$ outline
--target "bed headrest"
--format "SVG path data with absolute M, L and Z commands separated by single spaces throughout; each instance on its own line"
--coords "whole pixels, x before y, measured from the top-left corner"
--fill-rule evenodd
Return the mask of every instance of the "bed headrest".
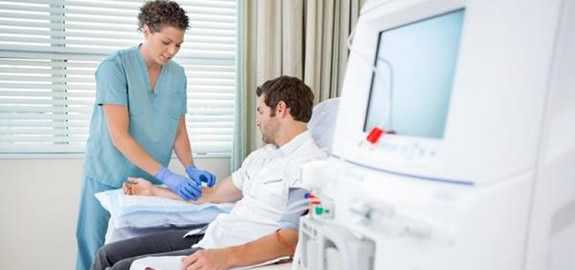
M 331 152 L 333 138 L 337 116 L 338 109 L 339 103 L 339 98 L 333 98 L 331 99 L 325 100 L 316 105 L 313 110 L 312 116 L 308 124 L 308 128 L 317 145 L 324 151 Z

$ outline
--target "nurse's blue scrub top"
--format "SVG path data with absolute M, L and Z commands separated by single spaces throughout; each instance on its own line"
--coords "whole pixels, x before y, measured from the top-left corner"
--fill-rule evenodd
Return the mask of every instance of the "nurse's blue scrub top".
M 112 143 L 102 107 L 103 104 L 116 104 L 128 106 L 129 115 L 129 133 L 136 141 L 154 159 L 166 167 L 169 162 L 174 144 L 179 120 L 186 112 L 186 78 L 183 67 L 172 61 L 163 66 L 153 92 L 148 79 L 147 67 L 137 47 L 118 51 L 105 59 L 99 64 L 96 73 L 96 99 L 90 125 L 90 132 L 87 144 L 85 164 L 85 175 L 107 185 L 118 187 L 129 177 L 141 177 L 159 183 L 156 179 L 133 164 L 116 149 Z

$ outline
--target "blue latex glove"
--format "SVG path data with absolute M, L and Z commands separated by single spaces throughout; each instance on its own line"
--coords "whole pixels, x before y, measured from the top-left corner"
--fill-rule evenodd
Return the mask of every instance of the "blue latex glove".
M 168 169 L 163 166 L 155 176 L 155 177 L 160 180 L 167 185 L 170 190 L 176 193 L 185 200 L 194 200 L 198 199 L 201 195 L 201 183 L 194 179 L 190 179 L 184 176 L 179 175 L 172 172 Z
M 205 170 L 203 170 L 196 168 L 193 164 L 188 166 L 185 169 L 187 174 L 190 178 L 200 182 L 204 182 L 209 186 L 207 187 L 211 187 L 215 184 L 216 180 L 215 176 L 211 173 Z

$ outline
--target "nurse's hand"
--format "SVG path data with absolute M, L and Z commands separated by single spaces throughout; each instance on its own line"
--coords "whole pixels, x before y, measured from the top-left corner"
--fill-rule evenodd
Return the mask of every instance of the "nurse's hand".
M 215 183 L 216 179 L 214 175 L 206 170 L 203 170 L 196 168 L 193 164 L 188 166 L 185 169 L 188 176 L 192 179 L 202 182 L 207 183 L 208 187 L 212 187 Z
M 201 183 L 194 179 L 190 179 L 184 176 L 179 175 L 172 172 L 169 169 L 162 167 L 158 173 L 154 176 L 168 186 L 169 189 L 177 194 L 184 200 L 194 200 L 198 199 L 201 195 Z

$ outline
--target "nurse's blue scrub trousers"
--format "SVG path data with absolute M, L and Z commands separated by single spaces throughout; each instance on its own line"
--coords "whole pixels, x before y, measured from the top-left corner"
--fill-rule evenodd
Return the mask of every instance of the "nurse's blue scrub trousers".
M 77 250 L 78 254 L 76 264 L 76 270 L 86 270 L 90 269 L 98 249 L 104 244 L 105 236 L 110 216 L 108 212 L 102 207 L 94 195 L 96 193 L 113 189 L 116 189 L 116 187 L 109 186 L 89 177 L 85 177 L 83 184 L 81 198 L 78 221 L 76 230 L 77 246 Z

